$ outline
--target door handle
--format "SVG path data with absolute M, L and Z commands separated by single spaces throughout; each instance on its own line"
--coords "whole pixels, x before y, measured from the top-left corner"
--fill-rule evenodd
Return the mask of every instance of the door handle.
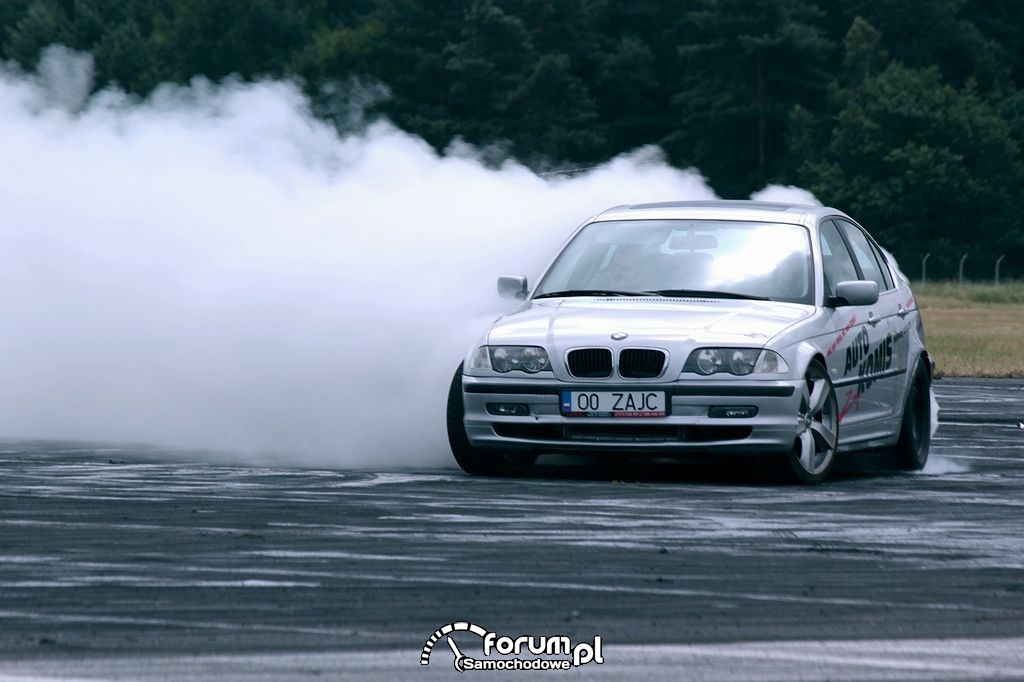
M 875 316 L 873 312 L 869 312 L 867 317 L 867 321 L 870 325 L 875 326 L 878 324 L 881 318 Z
M 908 315 L 910 311 L 902 306 L 902 304 L 899 304 L 897 313 L 901 318 L 905 318 Z

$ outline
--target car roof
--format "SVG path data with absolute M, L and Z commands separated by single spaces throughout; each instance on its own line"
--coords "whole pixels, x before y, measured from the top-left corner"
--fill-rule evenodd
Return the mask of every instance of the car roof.
M 706 200 L 651 203 L 615 206 L 594 217 L 593 221 L 656 219 L 654 220 L 679 219 L 734 220 L 797 224 L 811 224 L 819 218 L 828 215 L 846 215 L 834 208 L 807 204 L 742 200 Z

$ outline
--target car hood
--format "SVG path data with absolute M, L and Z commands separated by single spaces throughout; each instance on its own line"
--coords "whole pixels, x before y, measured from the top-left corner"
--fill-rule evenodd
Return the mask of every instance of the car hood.
M 494 345 L 546 345 L 550 350 L 561 351 L 580 345 L 609 345 L 613 333 L 629 334 L 622 345 L 685 346 L 726 344 L 744 346 L 762 346 L 771 338 L 812 313 L 812 306 L 764 301 L 717 299 L 694 299 L 602 297 L 590 298 L 543 299 L 529 302 L 524 309 L 498 319 L 489 332 L 488 343 Z

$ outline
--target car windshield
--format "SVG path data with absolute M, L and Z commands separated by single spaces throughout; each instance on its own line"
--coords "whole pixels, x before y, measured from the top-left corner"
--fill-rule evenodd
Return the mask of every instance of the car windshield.
M 808 229 L 798 225 L 714 220 L 628 220 L 591 223 L 581 230 L 559 256 L 543 278 L 534 296 L 609 295 L 651 294 L 670 296 L 696 295 L 762 299 L 809 304 L 813 302 L 811 253 Z

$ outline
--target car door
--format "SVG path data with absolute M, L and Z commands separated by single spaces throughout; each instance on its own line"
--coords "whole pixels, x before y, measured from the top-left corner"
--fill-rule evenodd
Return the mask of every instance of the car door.
M 826 308 L 830 315 L 831 340 L 826 349 L 826 365 L 836 390 L 840 423 L 847 427 L 883 419 L 891 414 L 891 398 L 876 382 L 873 371 L 875 365 L 886 360 L 888 352 L 886 342 L 890 332 L 889 324 L 877 303 L 869 306 L 838 305 Z M 839 282 L 866 279 L 836 221 L 828 219 L 822 221 L 819 229 L 826 302 L 836 294 L 836 286 Z
M 879 300 L 875 308 L 876 314 L 882 318 L 878 325 L 879 329 L 885 326 L 887 336 L 881 342 L 881 350 L 873 357 L 869 358 L 864 372 L 866 389 L 876 393 L 875 399 L 886 402 L 888 415 L 900 413 L 909 344 L 909 339 L 904 329 L 906 313 L 906 295 L 895 287 L 891 272 L 884 258 L 873 241 L 861 227 L 845 219 L 837 218 L 836 222 L 846 240 L 863 279 L 874 281 L 879 285 Z
M 901 277 L 894 263 L 889 262 L 889 256 L 871 239 L 870 244 L 882 268 L 882 274 L 891 282 L 892 296 L 896 302 L 896 315 L 892 319 L 893 370 L 901 375 L 896 377 L 898 384 L 905 386 L 908 372 L 912 371 L 915 358 L 910 357 L 911 338 L 913 334 L 911 326 L 918 323 L 920 316 L 914 314 L 917 309 L 917 302 L 905 277 Z M 896 401 L 905 400 L 905 388 L 898 397 Z M 899 401 L 896 407 L 900 407 Z

